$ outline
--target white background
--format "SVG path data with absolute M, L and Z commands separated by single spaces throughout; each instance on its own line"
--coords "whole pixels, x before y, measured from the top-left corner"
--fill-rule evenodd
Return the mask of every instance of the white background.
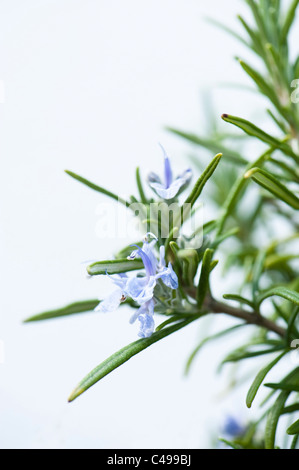
M 97 238 L 98 206 L 105 198 L 72 180 L 62 171 L 67 168 L 125 196 L 135 191 L 134 167 L 140 165 L 145 176 L 147 170 L 160 171 L 163 162 L 157 142 L 163 142 L 178 172 L 186 168 L 189 145 L 162 130 L 167 124 L 204 134 L 206 121 L 199 97 L 208 90 L 214 94 L 216 116 L 224 112 L 250 117 L 259 104 L 257 96 L 227 88 L 215 89 L 220 82 L 249 83 L 233 57 L 246 51 L 232 39 L 206 22 L 203 17 L 210 16 L 234 27 L 239 27 L 234 16 L 245 8 L 240 1 L 159 0 L 1 0 L 0 5 L 0 78 L 5 86 L 5 102 L 0 105 L 1 132 L 0 213 L 1 298 L 0 303 L 0 340 L 4 341 L 5 361 L 0 366 L 0 447 L 193 448 L 211 446 L 211 437 L 216 436 L 227 413 L 234 413 L 242 419 L 247 420 L 242 389 L 229 399 L 226 394 L 227 374 L 216 375 L 215 371 L 221 355 L 231 345 L 225 341 L 203 351 L 188 378 L 182 377 L 186 358 L 204 332 L 203 326 L 189 327 L 147 350 L 107 377 L 74 403 L 68 405 L 66 400 L 73 387 L 91 369 L 116 350 L 136 339 L 137 327 L 128 324 L 130 312 L 124 308 L 108 316 L 90 314 L 39 324 L 23 325 L 22 320 L 32 314 L 77 300 L 104 296 L 112 287 L 106 279 L 87 280 L 83 260 L 109 258 L 123 244 L 114 237 L 106 241 Z

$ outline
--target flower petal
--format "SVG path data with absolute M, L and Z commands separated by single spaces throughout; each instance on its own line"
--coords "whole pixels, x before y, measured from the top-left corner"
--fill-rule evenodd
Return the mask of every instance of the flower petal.
M 165 247 L 166 246 L 162 245 L 160 247 L 160 255 L 159 270 L 161 270 L 166 267 L 165 258 Z
M 191 169 L 186 169 L 182 174 L 178 176 L 174 182 L 175 184 L 178 180 L 180 184 L 179 194 L 180 193 L 189 185 L 189 184 L 192 178 L 193 174 Z
M 128 277 L 126 273 L 117 274 L 113 276 L 108 274 L 106 271 L 106 274 L 112 281 L 117 286 L 124 291 L 125 291 L 125 287 L 129 278 Z
M 137 309 L 131 317 L 130 319 L 130 323 L 132 324 L 136 321 L 139 316 L 140 315 L 146 313 L 148 309 L 147 304 L 145 303 Z
M 95 309 L 95 311 L 102 313 L 109 313 L 115 311 L 119 306 L 121 302 L 122 298 L 122 294 L 123 294 L 121 289 L 118 289 L 108 296 L 101 302 L 99 304 Z
M 143 245 L 142 251 L 145 253 L 150 261 L 151 265 L 151 271 L 152 275 L 156 272 L 157 268 L 157 261 L 156 256 L 154 251 L 154 247 L 156 244 L 157 240 L 155 239 L 150 242 L 151 243 L 145 242 Z
M 139 315 L 138 319 L 140 322 L 140 330 L 138 334 L 139 337 L 144 338 L 149 337 L 153 334 L 155 327 L 155 325 L 154 320 L 152 316 L 145 314 L 141 314 L 143 315 Z
M 172 199 L 186 188 L 190 181 L 192 177 L 192 173 L 191 169 L 188 169 L 178 177 L 171 183 L 169 187 L 167 187 L 163 184 L 159 182 L 153 181 L 154 182 L 149 181 L 149 184 L 156 193 L 159 196 L 163 199 L 168 200 Z
M 153 298 L 153 293 L 156 283 L 156 279 L 154 275 L 149 278 L 145 277 L 134 277 L 129 280 L 126 287 L 126 294 L 134 300 L 140 305 L 145 303 Z
M 165 185 L 168 189 L 172 183 L 173 178 L 172 175 L 172 171 L 170 162 L 169 158 L 165 152 L 164 169 Z
M 157 183 L 161 184 L 161 180 L 159 176 L 156 173 L 152 172 L 148 174 L 147 180 L 149 184 L 153 183 Z
M 154 243 L 155 243 L 155 240 L 149 244 L 147 242 L 143 245 L 145 248 L 145 250 L 141 249 L 138 245 L 131 245 L 137 247 L 137 250 L 134 250 L 130 256 L 130 260 L 132 256 L 136 257 L 138 255 L 140 256 L 143 262 L 147 276 L 149 277 L 155 275 L 157 262 L 155 257 L 150 246 Z
M 164 284 L 174 290 L 178 288 L 178 278 L 175 272 L 172 267 L 171 262 L 170 264 L 169 262 L 168 267 L 163 268 L 156 276 L 156 279 L 161 278 Z

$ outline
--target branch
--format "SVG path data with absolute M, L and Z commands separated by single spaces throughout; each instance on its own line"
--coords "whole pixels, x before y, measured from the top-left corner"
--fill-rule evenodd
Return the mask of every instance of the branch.
M 208 295 L 205 299 L 203 306 L 208 312 L 218 314 L 226 314 L 233 317 L 244 320 L 247 324 L 251 324 L 259 326 L 275 333 L 282 337 L 282 338 L 286 336 L 286 330 L 278 325 L 274 322 L 264 317 L 260 314 L 254 311 L 250 312 L 239 308 L 236 308 L 222 302 L 217 301 Z M 188 288 L 187 292 L 192 298 L 196 299 L 196 289 L 192 288 Z
M 274 322 L 264 317 L 256 312 L 250 312 L 242 309 L 236 308 L 226 304 L 217 301 L 212 298 L 207 298 L 205 304 L 206 308 L 213 313 L 222 313 L 230 315 L 230 316 L 244 320 L 248 324 L 253 324 L 259 326 L 275 333 L 282 337 L 285 337 L 286 333 L 285 329 L 279 326 Z

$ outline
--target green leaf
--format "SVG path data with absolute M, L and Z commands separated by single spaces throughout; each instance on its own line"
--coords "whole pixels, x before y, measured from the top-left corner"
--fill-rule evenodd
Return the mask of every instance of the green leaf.
M 223 297 L 224 299 L 231 300 L 235 301 L 241 304 L 245 304 L 251 307 L 252 308 L 254 307 L 252 302 L 249 300 L 239 295 L 235 294 L 224 294 Z
M 206 249 L 204 253 L 202 264 L 200 277 L 197 289 L 197 303 L 199 310 L 203 307 L 204 300 L 209 289 L 209 280 L 211 269 L 211 264 L 214 252 L 214 251 L 210 249 Z
M 192 208 L 200 195 L 205 185 L 211 177 L 216 169 L 219 163 L 222 156 L 221 152 L 215 156 L 199 178 L 196 183 L 192 191 L 188 197 L 185 202 L 186 205 L 190 204 Z
M 225 223 L 229 216 L 232 215 L 238 202 L 240 201 L 240 197 L 246 185 L 247 181 L 242 174 L 235 182 L 232 187 L 223 205 L 223 214 L 220 218 L 218 222 L 218 228 L 217 235 L 220 235 L 224 229 Z M 253 167 L 263 165 L 265 160 L 269 159 L 273 151 L 272 147 L 265 152 L 256 160 L 248 165 L 246 169 L 247 171 Z
M 79 301 L 58 309 L 47 311 L 30 317 L 25 320 L 24 319 L 24 323 L 35 322 L 39 321 L 52 319 L 80 313 L 92 311 L 95 309 L 100 302 L 99 300 L 88 300 L 86 301 Z
M 107 273 L 112 274 L 123 273 L 131 271 L 143 269 L 144 267 L 142 260 L 138 259 L 131 260 L 125 259 L 119 259 L 115 260 L 108 260 L 96 262 L 92 264 L 87 267 L 87 271 L 89 275 L 102 275 Z
M 222 365 L 229 362 L 239 362 L 239 361 L 263 355 L 270 354 L 275 352 L 280 351 L 283 349 L 283 345 L 278 345 L 278 346 L 270 348 L 263 350 L 253 351 L 249 351 L 242 347 L 231 353 L 222 361 L 221 365 Z
M 287 352 L 284 352 L 281 354 L 274 360 L 259 372 L 255 378 L 248 392 L 246 399 L 246 404 L 248 408 L 250 408 L 255 397 L 260 387 L 266 376 L 270 371 L 280 360 L 286 353 Z
M 295 309 L 289 318 L 288 323 L 286 338 L 288 343 L 292 342 L 291 341 L 291 337 L 293 329 L 296 335 L 298 334 L 297 331 L 295 323 L 297 318 L 299 314 L 299 307 L 295 307 Z
M 212 248 L 216 248 L 223 242 L 227 239 L 238 234 L 240 230 L 240 228 L 238 227 L 234 227 L 227 232 L 219 236 L 211 243 L 210 247 Z
M 288 11 L 282 28 L 281 35 L 281 42 L 282 44 L 286 42 L 287 40 L 288 34 L 293 23 L 295 18 L 297 8 L 299 4 L 299 0 L 293 0 Z
M 154 333 L 149 337 L 140 339 L 126 346 L 111 356 L 94 369 L 79 383 L 70 396 L 68 401 L 71 402 L 104 377 L 123 364 L 131 358 L 158 341 L 175 332 L 183 328 L 198 318 L 198 315 L 191 318 Z
M 299 403 L 295 403 L 295 404 L 287 406 L 283 409 L 283 414 L 287 414 L 292 413 L 299 411 Z
M 254 299 L 259 288 L 260 278 L 263 272 L 265 263 L 266 253 L 266 252 L 262 250 L 260 251 L 259 251 L 255 261 L 254 263 L 252 275 L 252 295 Z
M 241 60 L 239 60 L 240 64 L 244 70 L 254 81 L 258 87 L 261 92 L 268 97 L 271 101 L 278 109 L 283 111 L 283 110 L 277 97 L 277 95 L 273 89 L 265 80 L 260 74 L 245 62 Z
M 285 177 L 289 179 L 290 181 L 299 183 L 299 170 L 298 168 L 294 168 L 283 161 L 277 160 L 273 158 L 270 158 L 269 161 L 270 162 L 274 165 L 278 167 L 283 170 Z
M 267 421 L 265 433 L 265 445 L 266 449 L 275 449 L 275 439 L 278 422 L 283 410 L 286 401 L 287 401 L 290 392 L 283 391 L 278 397 L 276 401 L 270 410 Z
M 246 0 L 251 9 L 255 19 L 258 29 L 258 31 L 264 41 L 267 37 L 267 32 L 266 27 L 264 23 L 264 18 L 262 14 L 261 8 L 256 4 L 255 0 Z
M 130 203 L 121 198 L 117 195 L 109 191 L 104 188 L 99 186 L 80 176 L 68 170 L 65 170 L 66 173 L 73 178 L 92 189 L 105 195 L 113 199 L 126 206 L 126 207 L 130 207 Z
M 189 357 L 185 368 L 185 376 L 189 373 L 191 366 L 195 358 L 200 351 L 203 347 L 206 344 L 211 341 L 219 338 L 234 331 L 239 328 L 245 326 L 244 322 L 241 324 L 235 325 L 225 330 L 221 330 L 221 331 L 215 334 L 208 337 L 205 337 L 194 350 Z
M 298 392 L 299 390 L 299 367 L 297 367 L 297 368 L 290 372 L 281 382 L 277 383 L 266 383 L 265 386 L 269 388 L 271 388 L 275 390 L 279 390 L 291 392 Z
M 174 237 L 178 236 L 180 228 L 190 215 L 192 208 L 199 197 L 200 196 L 205 185 L 211 177 L 216 169 L 220 161 L 222 154 L 217 154 L 210 163 L 201 175 L 197 181 L 193 189 L 185 201 L 179 212 L 175 217 L 173 223 L 173 227 L 170 231 L 170 233 L 165 243 L 165 252 L 168 253 L 169 244 L 173 239 Z
M 282 382 L 278 384 L 276 383 L 266 383 L 265 386 L 274 390 L 279 390 L 291 392 L 299 392 L 299 385 L 294 384 L 290 383 L 282 383 Z
M 259 37 L 257 33 L 249 26 L 241 15 L 237 15 L 237 17 L 243 26 L 250 38 L 252 42 L 252 47 L 251 47 L 255 52 L 261 56 L 265 55 L 264 54 L 264 51 L 263 46 Z
M 207 17 L 206 19 L 208 22 L 232 36 L 242 43 L 248 47 L 250 47 L 247 41 L 244 39 L 233 30 L 228 27 L 224 24 L 220 22 L 219 22 L 213 18 Z
M 299 258 L 299 254 L 274 254 L 267 256 L 265 263 L 265 269 L 269 270 L 270 269 L 280 269 L 281 269 L 281 271 L 288 262 Z
M 290 156 L 298 161 L 299 161 L 299 157 L 293 151 L 290 146 L 283 142 L 282 142 L 268 134 L 250 122 L 242 118 L 226 114 L 223 114 L 222 117 L 223 120 L 232 124 L 242 129 L 246 133 L 251 136 L 255 137 L 264 142 L 270 145 L 275 148 L 282 150 L 285 154 Z
M 194 249 L 182 249 L 184 250 L 179 250 L 176 254 L 178 258 L 178 259 L 183 261 L 183 279 L 185 282 L 191 286 L 193 285 L 193 280 L 196 274 L 198 267 L 199 260 L 197 251 Z
M 244 175 L 245 179 L 250 178 L 258 184 L 270 192 L 274 195 L 280 200 L 284 202 L 293 208 L 299 211 L 299 199 L 285 186 L 276 178 L 268 172 L 262 169 L 258 168 L 253 168 Z
M 148 201 L 145 195 L 141 179 L 140 174 L 140 169 L 141 168 L 137 167 L 136 172 L 136 179 L 138 190 L 140 195 L 141 201 L 143 204 L 147 204 L 148 202 Z
M 196 145 L 198 145 L 209 150 L 214 153 L 218 153 L 220 149 L 223 154 L 223 158 L 233 162 L 234 163 L 242 166 L 248 163 L 245 159 L 240 156 L 239 153 L 230 149 L 225 147 L 222 143 L 218 143 L 213 140 L 209 140 L 190 133 L 184 132 L 177 129 L 168 127 L 167 130 L 178 136 L 183 138 Z
M 282 132 L 285 134 L 287 134 L 287 128 L 285 122 L 282 121 L 276 116 L 274 114 L 270 109 L 267 109 L 267 112 L 271 118 Z
M 297 444 L 299 439 L 299 435 L 297 435 L 299 434 L 295 435 L 292 441 L 290 449 L 295 450 L 297 448 Z
M 299 420 L 298 420 L 290 426 L 287 430 L 287 432 L 290 436 L 291 435 L 299 434 Z
M 119 251 L 115 256 L 116 259 L 119 260 L 124 260 L 124 258 L 127 262 L 127 257 L 131 255 L 133 248 L 131 247 L 136 245 L 142 248 L 144 242 L 142 241 L 138 241 L 136 242 L 126 246 Z
M 219 438 L 219 441 L 222 442 L 233 449 L 238 450 L 242 449 L 242 447 L 240 445 L 223 438 Z
M 178 314 L 172 316 L 162 323 L 156 327 L 155 331 L 157 332 L 161 330 L 170 324 L 180 321 L 181 321 L 187 317 L 189 317 L 190 313 L 189 315 Z
M 173 241 L 169 243 L 169 246 L 171 250 L 175 257 L 176 258 L 178 257 L 178 253 L 180 250 L 180 249 L 177 243 Z
M 258 296 L 257 301 L 258 305 L 259 305 L 266 299 L 273 296 L 278 296 L 290 301 L 291 302 L 297 305 L 299 305 L 299 293 L 290 289 L 283 287 L 277 287 L 269 289 L 263 292 Z

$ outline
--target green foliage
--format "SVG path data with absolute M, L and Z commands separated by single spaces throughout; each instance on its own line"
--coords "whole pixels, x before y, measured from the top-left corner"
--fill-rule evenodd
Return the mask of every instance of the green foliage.
M 191 354 L 186 366 L 187 373 L 204 345 L 236 332 L 248 330 L 248 338 L 223 358 L 221 365 L 232 363 L 241 367 L 243 363 L 274 354 L 274 358 L 251 376 L 246 402 L 249 409 L 262 389 L 272 391 L 261 404 L 266 409 L 259 418 L 251 423 L 243 436 L 233 439 L 221 439 L 225 444 L 235 449 L 258 448 L 273 449 L 282 444 L 278 431 L 281 416 L 288 415 L 290 419 L 289 426 L 281 431 L 287 437 L 292 436 L 285 446 L 294 449 L 298 446 L 299 432 L 298 416 L 299 370 L 290 360 L 299 334 L 299 290 L 298 251 L 299 227 L 298 215 L 299 203 L 299 103 L 294 102 L 292 83 L 299 78 L 299 55 L 293 59 L 290 54 L 289 34 L 294 23 L 299 0 L 286 2 L 286 11 L 279 0 L 244 0 L 249 8 L 248 17 L 237 17 L 244 31 L 243 37 L 223 25 L 219 25 L 248 47 L 260 59 L 261 67 L 256 69 L 244 59 L 239 59 L 240 66 L 260 95 L 265 97 L 270 107 L 265 114 L 276 129 L 275 133 L 264 131 L 266 123 L 252 123 L 248 116 L 238 117 L 226 113 L 219 117 L 207 136 L 172 128 L 166 128 L 176 136 L 190 143 L 194 149 L 204 149 L 209 156 L 207 163 L 193 158 L 193 162 L 200 174 L 184 203 L 178 196 L 166 203 L 179 202 L 179 210 L 168 222 L 168 237 L 163 236 L 164 215 L 149 215 L 153 199 L 148 198 L 138 167 L 136 173 L 138 196 L 132 196 L 126 200 L 68 170 L 68 175 L 92 189 L 130 208 L 130 201 L 142 204 L 139 215 L 145 234 L 153 221 L 156 228 L 157 248 L 165 247 L 166 262 L 171 262 L 178 278 L 179 288 L 170 295 L 160 282 L 157 287 L 155 313 L 165 317 L 150 337 L 141 339 L 126 346 L 99 365 L 82 380 L 70 397 L 72 401 L 112 371 L 149 346 L 207 315 L 211 315 L 217 324 L 217 314 L 225 314 L 237 320 L 236 326 L 216 330 L 215 334 L 204 336 Z M 141 259 L 127 259 L 133 248 L 126 246 L 111 260 L 98 261 L 87 267 L 89 275 L 117 274 L 143 269 Z M 31 317 L 28 322 L 54 318 L 93 310 L 99 301 L 76 302 L 67 307 Z M 194 219 L 198 200 L 208 202 L 215 213 L 189 236 L 182 234 L 186 222 Z M 234 283 L 220 301 L 221 291 L 214 286 L 213 274 L 219 258 L 223 276 L 231 272 L 237 273 Z M 281 370 L 282 364 L 287 365 L 288 373 L 282 380 L 265 383 L 265 378 Z M 247 143 L 253 141 L 257 143 L 256 155 L 247 155 Z M 197 235 L 202 235 L 203 241 L 200 247 L 191 245 Z M 282 225 L 288 233 L 282 237 L 278 230 Z M 135 302 L 126 299 L 131 307 L 138 307 Z M 184 209 L 185 204 L 190 204 L 187 213 Z
M 111 356 L 93 370 L 82 380 L 69 397 L 69 402 L 74 400 L 97 382 L 137 354 L 158 341 L 186 326 L 194 320 L 193 318 L 179 322 L 174 325 L 156 332 L 150 338 L 143 338 L 123 348 Z
M 208 137 L 172 128 L 168 129 L 175 135 L 184 139 L 194 146 L 211 151 L 221 151 L 227 164 L 221 175 L 217 174 L 212 178 L 210 197 L 220 209 L 220 215 L 216 224 L 216 233 L 219 237 L 227 227 L 235 226 L 239 228 L 234 237 L 235 242 L 230 253 L 226 245 L 223 253 L 226 258 L 225 269 L 229 271 L 238 267 L 245 274 L 238 292 L 225 294 L 224 299 L 237 303 L 243 311 L 255 312 L 258 317 L 267 302 L 269 319 L 279 325 L 287 325 L 281 340 L 276 340 L 267 332 L 259 336 L 249 337 L 248 344 L 242 345 L 223 359 L 223 363 L 231 362 L 241 364 L 244 359 L 248 360 L 279 351 L 278 355 L 258 372 L 249 389 L 246 400 L 247 407 L 251 406 L 267 375 L 282 362 L 291 366 L 289 353 L 294 352 L 291 341 L 299 338 L 298 327 L 299 284 L 298 265 L 298 243 L 294 242 L 298 237 L 299 181 L 298 177 L 299 149 L 299 103 L 292 100 L 292 82 L 299 78 L 299 54 L 294 60 L 289 57 L 289 33 L 294 23 L 299 0 L 286 2 L 286 11 L 281 1 L 246 0 L 253 18 L 238 17 L 245 33 L 244 37 L 213 19 L 213 23 L 250 48 L 252 52 L 260 58 L 263 65 L 260 69 L 253 67 L 247 60 L 239 59 L 239 64 L 258 90 L 269 102 L 271 107 L 266 112 L 278 130 L 275 135 L 264 131 L 263 127 L 252 122 L 246 117 L 238 117 L 227 114 L 222 115 L 223 121 L 236 127 L 244 133 L 246 141 L 253 139 L 268 147 L 259 157 L 247 158 L 241 149 L 246 149 L 242 141 L 238 142 L 234 136 L 226 135 L 216 126 Z M 282 381 L 263 384 L 273 391 L 261 406 L 267 404 L 268 410 L 255 424 L 255 432 L 264 427 L 264 447 L 271 449 L 277 447 L 277 428 L 282 414 L 294 415 L 299 412 L 295 396 L 299 393 L 298 372 L 296 368 Z M 216 340 L 227 333 L 234 333 L 234 327 L 204 338 L 191 354 L 186 367 L 187 372 L 201 348 L 212 339 Z M 288 443 L 291 449 L 297 448 L 299 433 L 298 421 L 294 420 L 285 432 L 295 437 Z M 276 229 L 271 229 L 273 219 L 288 227 L 288 235 L 283 239 L 277 238 Z M 260 445 L 249 445 L 245 441 L 224 439 L 225 444 L 233 448 L 258 448 Z M 256 199 L 248 204 L 248 192 L 254 190 L 251 181 L 261 188 Z M 264 240 L 260 243 L 260 235 L 263 231 Z M 278 394 L 274 403 L 269 399 Z M 225 196 L 222 190 L 228 182 Z M 252 209 L 244 212 L 249 204 Z M 193 162 L 200 167 L 193 156 Z
M 82 301 L 76 302 L 62 308 L 41 313 L 28 318 L 28 319 L 24 320 L 25 323 L 47 320 L 55 318 L 87 312 L 93 311 L 99 303 L 99 300 L 88 300 L 86 301 Z
M 103 275 L 107 273 L 112 274 L 123 273 L 142 269 L 143 265 L 141 260 L 138 259 L 130 261 L 126 259 L 117 259 L 115 260 L 111 260 L 101 261 L 93 263 L 87 267 L 87 271 L 89 275 L 93 276 L 94 275 Z

